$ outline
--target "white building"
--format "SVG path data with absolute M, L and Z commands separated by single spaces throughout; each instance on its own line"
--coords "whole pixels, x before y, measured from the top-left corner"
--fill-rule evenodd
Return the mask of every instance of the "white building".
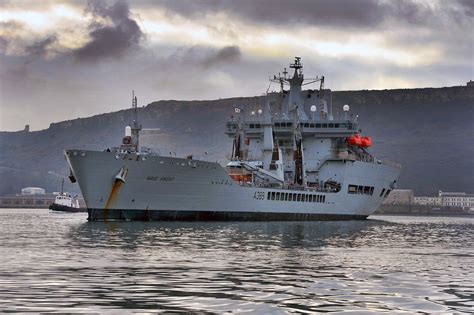
M 425 196 L 417 197 L 415 195 L 414 200 L 414 204 L 419 205 L 442 206 L 440 205 L 442 205 L 440 197 L 434 197 L 428 196 L 430 197 Z
M 422 196 L 413 198 L 413 203 L 419 205 L 441 206 L 446 207 L 457 207 L 461 208 L 465 210 L 469 209 L 470 211 L 474 211 L 474 194 L 467 194 L 464 192 L 445 192 L 439 191 L 437 196 Z
M 441 201 L 442 206 L 457 207 L 474 211 L 474 195 L 472 194 L 467 194 L 464 192 L 445 192 L 439 191 L 439 197 Z
M 45 194 L 45 189 L 37 187 L 27 187 L 22 189 L 21 190 L 21 194 L 24 195 L 32 195 L 41 194 Z

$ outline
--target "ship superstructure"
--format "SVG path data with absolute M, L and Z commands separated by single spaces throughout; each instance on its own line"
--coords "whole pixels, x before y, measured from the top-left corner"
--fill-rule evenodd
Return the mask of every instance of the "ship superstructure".
M 290 66 L 291 74 L 286 69 L 269 80 L 279 85 L 279 90 L 257 98 L 252 106 L 236 106 L 232 115 L 227 123 L 225 132 L 232 140 L 232 150 L 229 162 L 224 167 L 217 163 L 184 158 L 159 156 L 139 146 L 139 134 L 141 129 L 136 116 L 137 98 L 133 97 L 135 116 L 132 126 L 127 126 L 121 146 L 101 152 L 74 150 L 65 151 L 73 179 L 77 179 L 88 208 L 90 220 L 297 220 L 324 219 L 362 219 L 373 213 L 383 200 L 395 186 L 401 168 L 397 163 L 380 161 L 367 152 L 372 143 L 371 137 L 361 137 L 357 117 L 350 113 L 349 105 L 343 106 L 343 117 L 334 117 L 332 111 L 331 91 L 324 89 L 324 77 L 304 78 L 301 59 L 297 56 Z M 318 89 L 302 90 L 303 86 L 317 85 Z

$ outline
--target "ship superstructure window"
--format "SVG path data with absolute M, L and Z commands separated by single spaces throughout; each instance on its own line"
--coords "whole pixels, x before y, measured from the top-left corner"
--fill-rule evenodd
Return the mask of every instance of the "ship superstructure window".
M 388 196 L 391 191 L 389 188 L 386 192 L 384 197 L 387 198 L 385 197 L 389 197 Z
M 360 186 L 354 185 L 348 185 L 348 193 L 351 194 L 356 194 L 373 195 L 374 189 L 374 187 L 370 186 L 364 186 L 358 185 Z M 380 196 L 382 196 L 383 193 L 382 192 Z
M 380 197 L 382 197 L 384 195 L 385 189 L 386 188 L 383 188 L 379 196 Z

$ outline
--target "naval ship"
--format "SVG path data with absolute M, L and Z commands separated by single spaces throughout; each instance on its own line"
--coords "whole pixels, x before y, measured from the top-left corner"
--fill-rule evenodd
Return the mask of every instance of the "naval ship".
M 230 137 L 231 151 L 226 165 L 187 156 L 182 158 L 157 154 L 140 144 L 139 137 L 142 127 L 137 120 L 137 98 L 132 96 L 135 118 L 130 126 L 125 126 L 125 135 L 120 146 L 102 151 L 90 151 L 77 149 L 65 150 L 65 156 L 70 168 L 70 180 L 78 182 L 88 210 L 88 221 L 126 220 L 342 220 L 365 219 L 375 211 L 396 185 L 402 167 L 396 163 L 378 159 L 368 152 L 373 143 L 371 137 L 362 135 L 357 116 L 351 113 L 349 105 L 343 105 L 343 117 L 334 117 L 332 110 L 331 91 L 324 88 L 324 75 L 305 79 L 300 57 L 296 57 L 290 68 L 270 78 L 270 82 L 277 85 L 277 91 L 266 92 L 252 108 L 236 105 L 225 126 L 225 133 Z M 316 88 L 303 90 L 306 85 Z

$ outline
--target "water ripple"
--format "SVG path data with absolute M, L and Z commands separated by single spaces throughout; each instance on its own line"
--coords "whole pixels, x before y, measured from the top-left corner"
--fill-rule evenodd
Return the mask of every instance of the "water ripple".
M 474 219 L 464 218 L 379 217 L 375 220 L 340 222 L 198 222 L 153 222 L 87 223 L 83 214 L 55 214 L 42 210 L 1 210 L 0 215 L 0 311 L 69 312 L 153 312 L 157 311 L 219 313 L 227 312 L 269 314 L 329 312 L 398 313 L 468 313 L 474 310 L 474 283 L 472 279 L 474 251 L 471 241 L 474 236 Z

